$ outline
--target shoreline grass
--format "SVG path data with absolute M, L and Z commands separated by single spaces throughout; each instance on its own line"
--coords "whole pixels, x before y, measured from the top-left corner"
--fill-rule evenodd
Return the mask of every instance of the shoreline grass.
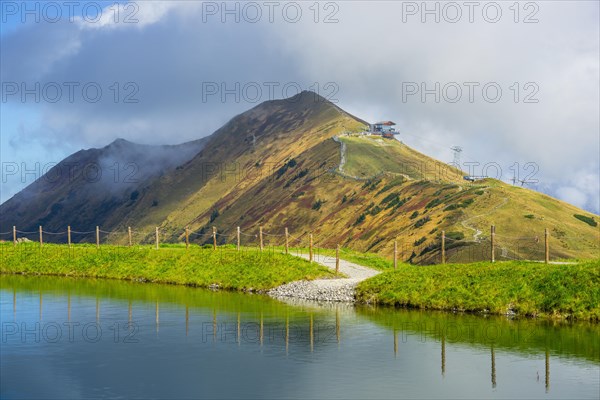
M 497 314 L 512 314 L 520 316 L 600 321 L 600 259 L 576 264 L 562 265 L 544 264 L 533 262 L 505 262 L 419 266 L 399 264 L 398 270 L 385 272 L 360 283 L 357 288 L 357 300 L 361 302 L 410 308 Z
M 218 287 L 222 289 L 245 291 L 264 291 L 295 280 L 333 277 L 334 273 L 325 267 L 290 255 L 286 255 L 276 251 L 259 251 L 255 248 L 241 248 L 239 252 L 232 246 L 222 246 L 215 250 L 192 245 L 187 252 L 184 246 L 162 246 L 158 251 L 151 246 L 142 246 L 126 247 L 103 245 L 98 249 L 92 245 L 75 245 L 71 248 L 65 245 L 55 244 L 46 244 L 40 249 L 39 245 L 34 243 L 22 243 L 15 247 L 11 244 L 1 243 L 0 248 L 0 274 L 24 274 L 103 278 L 207 287 Z
M 575 264 L 558 265 L 519 261 L 489 263 L 453 264 L 421 266 L 399 263 L 395 272 L 391 261 L 375 254 L 357 252 L 349 249 L 340 249 L 340 258 L 382 271 L 382 273 L 359 284 L 357 291 L 357 302 L 409 308 L 492 314 L 513 314 L 518 316 L 600 321 L 600 260 L 579 261 Z M 159 252 L 149 245 L 129 247 L 103 245 L 99 250 L 93 245 L 74 245 L 70 250 L 66 245 L 46 244 L 41 250 L 36 243 L 19 244 L 15 247 L 9 243 L 0 243 L 0 274 L 22 274 L 101 278 L 219 288 L 238 291 L 263 291 L 298 279 L 334 278 L 334 272 L 321 265 L 296 257 L 297 253 L 307 254 L 308 248 L 290 248 L 290 255 L 283 254 L 283 248 L 272 247 L 260 252 L 256 247 L 242 247 L 239 253 L 232 245 L 220 246 L 216 251 L 210 246 L 192 246 L 186 251 L 184 244 L 162 245 Z M 335 256 L 335 250 L 315 247 L 315 255 Z

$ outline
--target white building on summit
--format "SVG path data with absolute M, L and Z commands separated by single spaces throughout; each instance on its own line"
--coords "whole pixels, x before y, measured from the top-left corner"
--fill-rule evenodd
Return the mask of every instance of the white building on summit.
M 393 135 L 397 135 L 398 133 L 395 128 L 396 124 L 391 121 L 383 121 L 372 124 L 369 124 L 369 130 L 368 134 L 375 135 L 380 135 L 386 138 L 393 138 Z
M 389 133 L 396 133 L 394 128 L 396 124 L 394 122 L 390 121 L 383 121 L 375 123 L 369 125 L 370 131 L 372 133 L 378 134 Z

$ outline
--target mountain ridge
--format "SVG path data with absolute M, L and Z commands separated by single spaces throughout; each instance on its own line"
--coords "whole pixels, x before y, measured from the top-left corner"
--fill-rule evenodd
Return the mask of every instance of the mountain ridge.
M 44 185 L 34 183 L 0 206 L 1 231 L 8 231 L 14 225 L 33 231 L 41 224 L 48 231 L 63 231 L 66 225 L 89 231 L 99 224 L 105 230 L 125 231 L 128 225 L 145 232 L 135 240 L 151 242 L 154 228 L 159 227 L 165 241 L 182 241 L 184 227 L 205 233 L 213 225 L 219 227 L 219 243 L 233 242 L 236 226 L 253 233 L 260 224 L 274 234 L 282 234 L 285 226 L 298 237 L 313 232 L 318 245 L 333 247 L 337 244 L 390 255 L 393 239 L 402 241 L 402 259 L 420 263 L 439 261 L 439 243 L 441 231 L 447 232 L 457 260 L 486 258 L 489 252 L 469 253 L 487 243 L 490 223 L 497 225 L 499 250 L 508 258 L 539 257 L 539 238 L 545 226 L 552 223 L 555 257 L 579 257 L 592 255 L 599 250 L 598 230 L 572 216 L 578 213 L 594 220 L 597 216 L 542 194 L 489 179 L 471 184 L 463 180 L 460 171 L 414 150 L 399 141 L 355 135 L 365 128 L 365 122 L 312 92 L 303 92 L 291 98 L 265 102 L 235 116 L 208 137 L 178 145 L 149 147 L 118 139 L 103 148 L 78 151 L 60 162 L 95 162 L 109 172 L 116 160 L 122 168 L 135 159 L 139 169 L 133 182 L 120 175 L 118 181 L 90 182 L 81 179 Z M 528 237 L 527 246 L 510 242 L 509 237 Z M 109 239 L 123 244 L 125 235 L 114 235 Z M 339 168 L 344 147 L 346 160 L 343 173 Z M 577 248 L 578 243 L 585 243 L 587 247 Z

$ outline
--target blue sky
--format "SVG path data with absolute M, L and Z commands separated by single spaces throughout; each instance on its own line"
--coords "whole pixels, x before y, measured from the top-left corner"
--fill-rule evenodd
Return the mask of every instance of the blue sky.
M 77 2 L 71 22 L 66 9 L 56 23 L 47 2 L 28 2 L 30 8 L 39 3 L 40 22 L 30 15 L 24 24 L 20 15 L 3 1 L 0 43 L 2 91 L 0 137 L 3 172 L 0 201 L 5 201 L 33 180 L 36 173 L 20 174 L 53 163 L 82 148 L 101 147 L 119 137 L 148 144 L 178 143 L 207 136 L 235 115 L 263 101 L 295 94 L 296 88 L 316 90 L 350 112 L 366 120 L 392 119 L 399 124 L 400 140 L 443 161 L 452 161 L 451 146 L 463 146 L 462 161 L 471 163 L 478 175 L 487 164 L 489 174 L 500 165 L 500 177 L 508 182 L 517 169 L 521 179 L 533 173 L 530 186 L 596 213 L 600 210 L 599 35 L 599 7 L 597 1 L 543 2 L 498 3 L 501 16 L 496 20 L 491 2 L 480 2 L 469 21 L 469 9 L 432 2 L 427 3 L 433 14 L 421 9 L 421 2 L 320 2 L 280 2 L 272 11 L 259 2 L 254 8 L 242 3 L 201 2 L 121 2 Z M 41 100 L 36 102 L 33 94 L 21 98 L 20 83 L 31 89 L 40 84 Z M 84 96 L 82 88 L 103 90 L 97 103 Z M 102 18 L 93 22 L 95 4 L 102 6 Z M 67 97 L 68 84 L 76 84 L 72 101 Z M 52 102 L 56 87 L 63 89 L 58 101 Z M 497 102 L 493 92 L 499 88 L 503 92 Z M 208 94 L 208 88 L 218 88 L 217 94 Z M 90 3 L 89 16 L 82 11 Z M 222 89 L 237 92 L 223 95 Z

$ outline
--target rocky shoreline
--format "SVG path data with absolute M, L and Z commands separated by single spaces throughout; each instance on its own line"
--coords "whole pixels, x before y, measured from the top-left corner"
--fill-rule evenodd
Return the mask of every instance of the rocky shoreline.
M 355 291 L 356 283 L 328 284 L 319 284 L 325 280 L 315 281 L 306 281 L 302 280 L 289 283 L 270 290 L 266 293 L 270 296 L 276 298 L 285 298 L 289 297 L 307 300 L 334 302 L 355 302 Z M 331 281 L 338 281 L 337 279 Z
M 311 281 L 304 280 L 291 282 L 272 289 L 267 292 L 269 296 L 279 299 L 291 298 L 323 302 L 332 302 L 355 303 L 355 290 L 358 283 L 373 276 L 377 275 L 380 271 L 375 270 L 345 261 L 340 259 L 340 272 L 346 276 L 345 278 L 323 279 L 319 279 Z M 317 256 L 314 261 L 331 269 L 335 269 L 335 258 L 324 256 Z M 299 257 L 308 258 L 306 254 Z

